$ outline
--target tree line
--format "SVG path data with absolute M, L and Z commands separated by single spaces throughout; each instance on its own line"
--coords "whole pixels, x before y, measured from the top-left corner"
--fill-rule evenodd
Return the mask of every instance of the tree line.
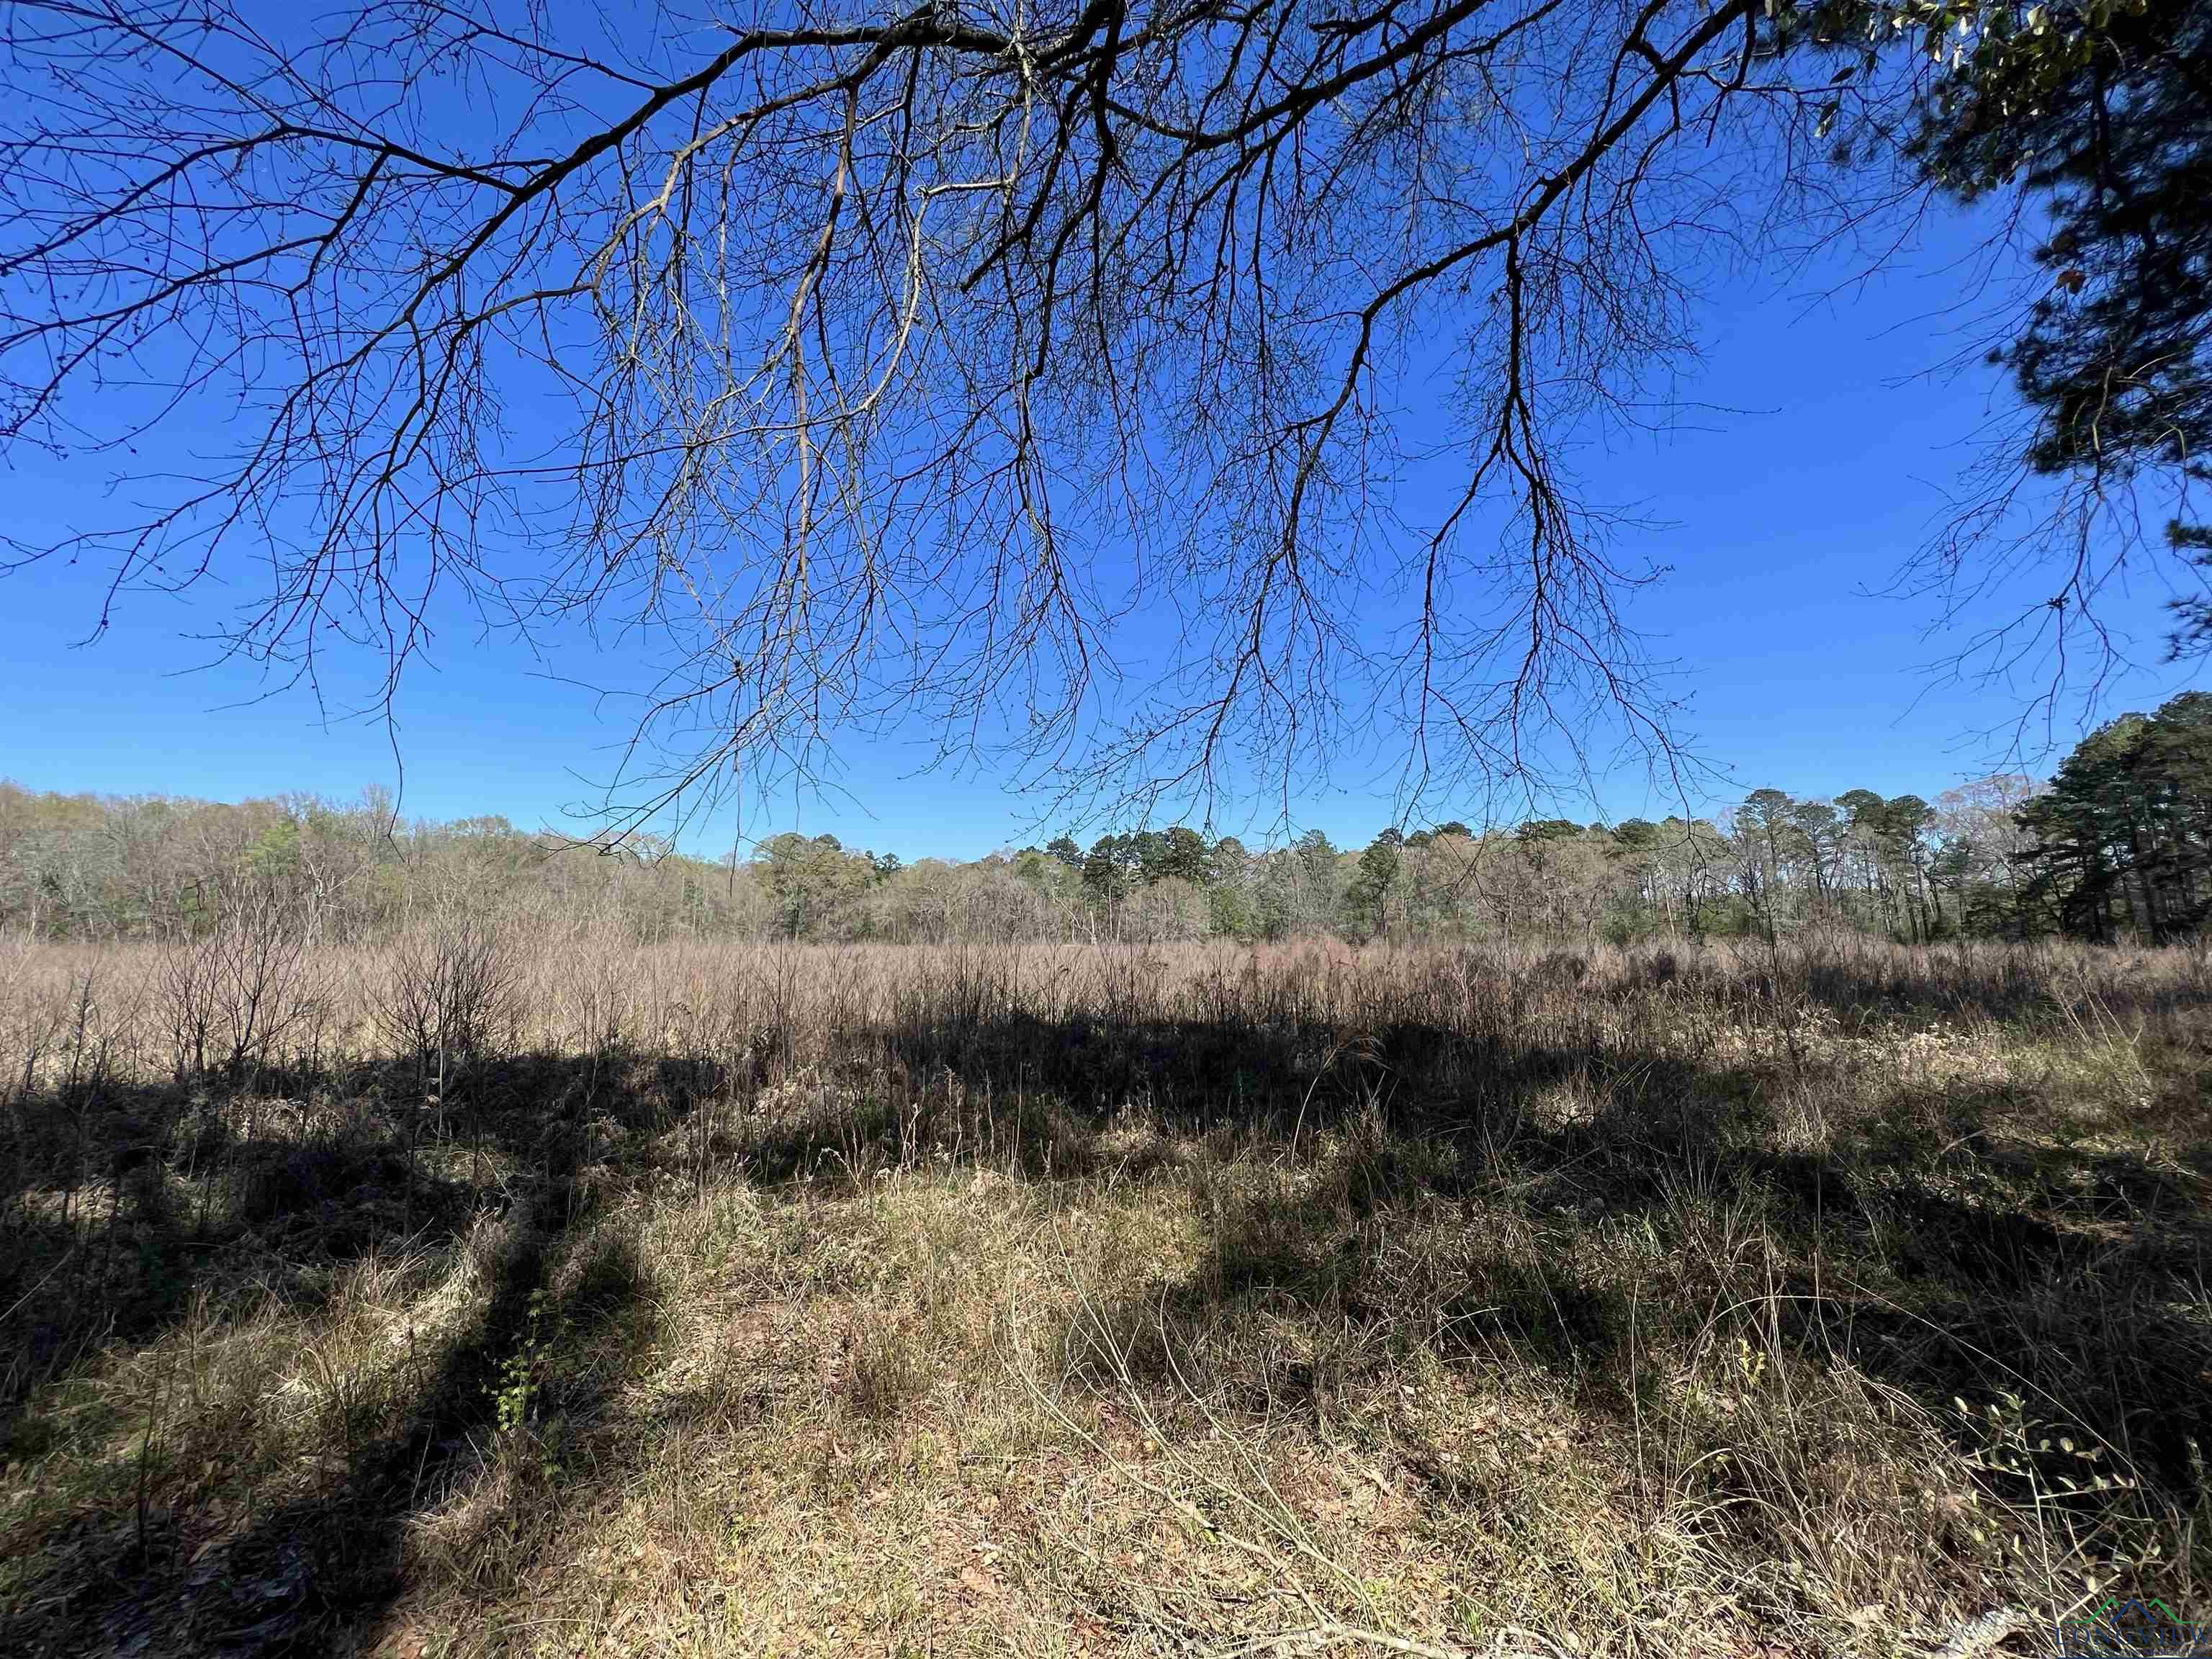
M 50 937 L 154 938 L 203 927 L 246 896 L 279 898 L 314 936 L 341 940 L 379 936 L 428 906 L 459 903 L 532 911 L 551 924 L 617 923 L 641 939 L 719 933 L 814 940 L 1270 939 L 1329 933 L 1353 939 L 1615 940 L 1847 929 L 1915 944 L 1972 937 L 2173 940 L 2197 933 L 2212 902 L 2212 696 L 2189 692 L 2149 714 L 2129 714 L 2089 735 L 2045 785 L 2017 774 L 1990 775 L 1928 799 L 1854 789 L 1814 799 L 1760 787 L 1724 815 L 1589 823 L 1553 818 L 1476 830 L 1462 822 L 1380 832 L 1364 848 L 1340 848 L 1320 830 L 1258 848 L 1178 824 L 1000 850 L 975 860 L 915 860 L 849 848 L 830 835 L 778 834 L 743 858 L 703 859 L 647 836 L 597 849 L 489 817 L 402 824 L 378 791 L 342 805 L 301 794 L 228 805 L 177 798 L 40 794 L 0 782 L 0 926 Z

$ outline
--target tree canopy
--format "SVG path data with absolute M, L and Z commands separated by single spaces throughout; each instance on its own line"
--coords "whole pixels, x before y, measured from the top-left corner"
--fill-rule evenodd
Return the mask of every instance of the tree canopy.
M 805 771 L 840 732 L 895 709 L 934 720 L 947 753 L 1001 750 L 1027 777 L 1111 802 L 1201 799 L 1231 765 L 1283 778 L 1327 771 L 1350 732 L 1388 729 L 1416 806 L 1575 754 L 1593 718 L 1663 758 L 1671 711 L 1616 603 L 1638 574 L 1565 464 L 1577 439 L 1644 416 L 1661 374 L 1692 351 L 1698 274 L 1936 189 L 2022 191 L 2056 212 L 2055 283 L 2008 351 L 2039 426 L 2031 465 L 2090 474 L 2089 494 L 2201 454 L 2204 6 L 1939 0 L 1395 0 L 1346 8 L 1285 0 L 1083 0 L 888 8 L 815 0 L 618 13 L 489 0 L 360 0 L 263 24 L 227 0 L 17 0 L 0 47 L 0 444 L 113 469 L 125 487 L 80 528 L 12 542 L 16 565 L 60 554 L 106 559 L 118 594 L 215 577 L 251 584 L 229 647 L 313 684 L 331 650 L 368 648 L 387 697 L 436 624 L 441 594 L 526 631 L 575 615 L 641 627 L 669 666 L 610 801 L 627 822 L 744 772 Z M 1446 434 L 1459 484 L 1431 519 L 1401 524 L 1391 483 Z M 1141 603 L 1179 622 L 1169 658 L 1122 687 L 1117 620 Z M 2084 534 L 2053 618 L 2072 626 L 2124 550 Z M 1362 627 L 1384 593 L 1403 599 L 1402 627 Z
M 2042 275 L 2014 333 L 1990 352 L 2012 371 L 2026 416 L 1987 490 L 1935 555 L 1954 574 L 1975 543 L 2001 531 L 2019 483 L 2038 475 L 2063 482 L 2060 507 L 2036 522 L 2060 577 L 2048 608 L 2053 626 L 2093 613 L 2099 592 L 2148 534 L 2200 564 L 2212 540 L 2186 489 L 2212 478 L 2203 459 L 2212 438 L 2212 318 L 2204 303 L 2212 257 L 2212 6 L 2063 0 L 2056 4 L 1991 9 L 1922 102 L 1909 149 L 1931 181 L 1963 197 L 2022 193 L 2043 215 L 2033 258 Z M 2212 617 L 2200 575 L 2172 599 L 2174 654 L 2198 655 L 2212 646 Z M 2134 483 L 2146 474 L 2166 484 L 2171 516 L 2146 526 Z
M 2196 934 L 2212 907 L 2212 696 L 2187 692 L 2148 716 L 2130 713 L 2085 738 L 2059 769 L 2048 793 L 2027 804 L 2019 820 L 2038 840 L 2028 855 L 2035 869 L 2032 893 L 2068 932 L 2106 942 L 2124 933 L 2160 942 Z

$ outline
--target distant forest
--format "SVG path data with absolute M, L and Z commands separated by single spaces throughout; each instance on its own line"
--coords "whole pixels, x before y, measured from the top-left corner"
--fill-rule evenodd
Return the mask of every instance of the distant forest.
M 713 933 L 822 940 L 1268 938 L 1330 933 L 1352 939 L 1440 938 L 1599 941 L 1849 928 L 1913 943 L 1972 937 L 2172 940 L 2196 935 L 2212 906 L 2212 696 L 2189 692 L 2148 715 L 2126 714 L 2085 738 L 2048 782 L 1996 775 L 1926 799 L 1855 789 L 1808 800 L 1763 787 L 1720 817 L 1584 824 L 1561 819 L 1479 829 L 1451 822 L 1408 833 L 1386 829 L 1364 848 L 1339 848 L 1316 830 L 1267 849 L 1178 825 L 999 852 L 973 861 L 915 860 L 846 847 L 831 836 L 777 835 L 745 859 L 704 860 L 645 837 L 600 853 L 493 817 L 400 824 L 377 791 L 345 805 L 302 795 L 222 805 L 179 798 L 42 794 L 0 782 L 0 926 L 50 937 L 154 938 L 204 927 L 243 902 L 281 904 L 317 938 L 374 938 L 430 908 L 458 903 L 533 914 L 553 925 L 618 924 L 644 939 Z

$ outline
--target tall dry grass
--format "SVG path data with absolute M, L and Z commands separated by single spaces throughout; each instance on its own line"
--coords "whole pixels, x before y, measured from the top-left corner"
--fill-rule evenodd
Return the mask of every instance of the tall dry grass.
M 2203 1606 L 2212 1322 L 2203 1274 L 2212 1144 L 2204 1102 L 2212 973 L 2201 954 L 1973 946 L 1923 952 L 1857 941 L 1617 951 L 660 945 L 508 926 L 462 910 L 376 950 L 328 951 L 241 930 L 205 951 L 0 945 L 0 1405 L 8 1475 L 0 1644 L 6 1651 L 780 1652 L 1917 1652 L 2026 1638 L 2121 1587 Z

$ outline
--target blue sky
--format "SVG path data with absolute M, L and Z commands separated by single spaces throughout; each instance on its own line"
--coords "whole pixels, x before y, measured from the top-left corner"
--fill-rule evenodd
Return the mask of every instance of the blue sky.
M 1762 785 L 1811 795 L 1859 787 L 1933 795 L 2000 758 L 1981 733 L 2009 723 L 2033 686 L 1931 684 L 1925 668 L 1945 653 L 1932 602 L 1881 595 L 1903 559 L 1921 544 L 1978 449 L 1972 436 L 2007 398 L 1996 370 L 1931 374 L 1960 344 L 1943 319 L 1969 234 L 1954 219 L 1897 270 L 1844 294 L 1827 293 L 1850 267 L 1838 258 L 1712 299 L 1699 318 L 1706 357 L 1684 392 L 1702 404 L 1662 435 L 1640 434 L 1582 461 L 1590 494 L 1656 521 L 1617 544 L 1626 558 L 1669 566 L 1670 574 L 1631 596 L 1626 618 L 1681 668 L 1686 729 L 1699 754 L 1727 773 L 1693 804 L 1708 810 Z M 89 645 L 108 572 L 48 561 L 0 580 L 0 775 L 34 788 L 240 798 L 299 789 L 344 798 L 368 783 L 399 784 L 410 816 L 501 813 L 526 826 L 580 823 L 630 729 L 623 709 L 582 688 L 635 677 L 634 643 L 553 635 L 546 659 L 453 613 L 399 695 L 397 728 L 345 716 L 343 683 L 327 719 L 303 690 L 273 693 L 243 664 L 204 668 L 210 648 L 188 636 L 214 630 L 246 592 L 205 584 L 183 598 L 129 594 L 104 637 Z M 907 855 L 969 856 L 1051 833 L 1034 827 L 1040 806 L 988 774 L 917 773 L 931 752 L 926 733 L 908 730 L 847 745 L 837 797 L 745 802 L 747 839 L 794 827 Z M 1294 823 L 1358 845 L 1390 818 L 1391 753 L 1347 757 L 1337 788 L 1293 805 Z M 18 454 L 0 480 L 4 513 L 19 536 L 75 522 L 95 472 Z M 1598 799 L 1558 801 L 1563 817 L 1661 816 L 1674 805 L 1635 769 L 1600 780 Z M 2157 664 L 2162 593 L 2119 599 L 2106 614 Z M 2187 682 L 2180 672 L 2151 667 L 2109 687 L 2103 711 L 2150 705 Z M 727 811 L 685 836 L 702 853 L 724 850 L 738 820 Z M 1985 620 L 2034 595 L 2017 586 L 1976 611 Z M 2061 739 L 2077 733 L 2079 708 L 2066 704 Z

